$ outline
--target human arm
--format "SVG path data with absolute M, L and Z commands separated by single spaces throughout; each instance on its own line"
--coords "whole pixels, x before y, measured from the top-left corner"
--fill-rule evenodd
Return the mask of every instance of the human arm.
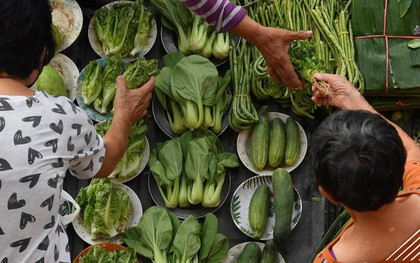
M 231 29 L 233 33 L 245 39 L 256 46 L 263 56 L 267 64 L 267 70 L 271 78 L 277 82 L 281 79 L 288 87 L 295 88 L 301 88 L 303 84 L 300 80 L 291 63 L 288 53 L 291 41 L 305 39 L 311 37 L 312 32 L 300 31 L 292 31 L 271 27 L 266 27 L 259 24 L 253 20 L 248 16 L 245 16 L 236 26 Z
M 407 160 L 420 160 L 420 147 L 418 147 L 415 141 L 402 129 L 391 121 L 390 121 L 376 111 L 360 93 L 356 89 L 345 77 L 339 75 L 329 74 L 319 74 L 319 73 L 314 76 L 318 81 L 322 81 L 328 84 L 331 90 L 328 96 L 325 95 L 315 87 L 311 88 L 315 95 L 311 99 L 316 103 L 322 105 L 328 105 L 337 107 L 343 110 L 366 110 L 380 115 L 396 129 L 403 143 L 407 153 Z
M 290 43 L 295 40 L 300 40 L 308 38 L 312 36 L 312 32 L 300 31 L 292 31 L 271 27 L 265 27 L 255 21 L 248 16 L 243 8 L 232 3 L 227 0 L 179 0 L 188 8 L 204 18 L 209 24 L 214 25 L 217 31 L 222 32 L 230 31 L 246 40 L 254 45 L 259 49 L 267 64 L 267 70 L 271 78 L 278 82 L 281 80 L 289 87 L 293 88 L 300 87 L 303 85 L 293 67 L 288 54 Z M 213 9 L 217 5 L 219 6 Z
M 154 77 L 152 76 L 147 83 L 140 88 L 131 90 L 127 89 L 125 80 L 121 75 L 117 79 L 117 89 L 114 100 L 114 116 L 109 129 L 103 138 L 106 146 L 105 158 L 101 167 L 95 177 L 106 177 L 110 175 L 115 168 L 118 162 L 123 156 L 127 147 L 129 134 L 132 126 L 135 122 L 146 115 L 149 104 L 152 97 L 152 92 L 154 85 Z

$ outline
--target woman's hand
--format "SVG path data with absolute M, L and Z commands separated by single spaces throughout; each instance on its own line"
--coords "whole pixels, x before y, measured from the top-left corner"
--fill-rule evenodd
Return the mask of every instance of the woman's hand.
M 126 117 L 131 124 L 143 117 L 147 114 L 148 107 L 150 103 L 152 96 L 152 92 L 154 85 L 154 77 L 152 76 L 147 83 L 146 83 L 141 87 L 131 90 L 127 89 L 126 83 L 125 79 L 120 75 L 117 79 L 117 89 L 116 94 L 114 100 L 114 116 L 119 117 Z
M 311 100 L 320 105 L 329 105 L 337 107 L 344 110 L 365 110 L 374 111 L 372 107 L 350 82 L 343 76 L 339 75 L 331 74 L 324 74 L 316 73 L 315 76 L 316 80 L 328 84 L 330 90 L 327 95 L 319 90 L 315 87 L 312 87 L 312 91 L 314 92 L 314 95 Z
M 299 88 L 303 87 L 303 83 L 301 82 L 290 61 L 288 50 L 292 41 L 306 39 L 312 36 L 312 31 L 292 31 L 271 27 L 265 27 L 255 21 L 248 16 L 245 16 L 232 30 L 233 33 L 245 39 L 257 47 L 263 56 L 267 64 L 267 70 L 270 76 L 275 81 L 279 83 L 281 79 L 289 88 Z
M 115 168 L 119 160 L 123 157 L 128 143 L 128 139 L 133 123 L 145 116 L 152 97 L 152 91 L 154 87 L 154 77 L 152 76 L 147 83 L 137 89 L 131 90 L 127 89 L 126 82 L 122 75 L 117 78 L 117 90 L 114 99 L 114 115 L 110 126 L 103 138 L 106 146 L 105 160 L 104 160 L 100 170 L 94 177 L 107 177 Z
M 255 39 L 255 46 L 259 49 L 267 64 L 267 70 L 270 76 L 275 81 L 279 83 L 281 79 L 289 88 L 302 88 L 303 85 L 292 65 L 288 53 L 291 42 L 297 40 L 301 40 L 309 38 L 313 35 L 311 31 L 292 31 L 270 27 L 262 27 L 261 36 Z

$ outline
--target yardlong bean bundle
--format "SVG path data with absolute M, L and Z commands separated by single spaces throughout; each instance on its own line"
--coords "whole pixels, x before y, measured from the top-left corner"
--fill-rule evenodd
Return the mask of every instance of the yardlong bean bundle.
M 348 11 L 351 1 L 331 0 L 263 0 L 257 1 L 243 0 L 238 3 L 247 8 L 249 16 L 262 25 L 282 28 L 290 30 L 312 30 L 314 33 L 312 38 L 305 40 L 300 40 L 291 44 L 290 53 L 294 67 L 305 83 L 303 90 L 290 89 L 282 84 L 278 84 L 271 81 L 267 71 L 265 62 L 260 52 L 254 46 L 250 54 L 253 67 L 247 67 L 243 73 L 250 76 L 252 94 L 259 100 L 276 98 L 283 107 L 291 107 L 294 112 L 299 115 L 314 118 L 313 114 L 318 106 L 311 101 L 312 94 L 311 86 L 315 84 L 313 74 L 317 72 L 337 73 L 346 77 L 363 94 L 364 84 L 362 76 L 354 60 L 354 44 L 350 16 Z M 302 52 L 306 53 L 298 56 Z

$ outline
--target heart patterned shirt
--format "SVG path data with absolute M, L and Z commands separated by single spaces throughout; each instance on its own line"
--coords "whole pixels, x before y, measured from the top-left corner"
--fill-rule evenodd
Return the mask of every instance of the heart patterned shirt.
M 0 263 L 25 262 L 45 263 L 50 262 L 71 262 L 67 236 L 65 229 L 59 219 L 59 201 L 63 185 L 63 179 L 68 171 L 79 179 L 87 179 L 93 177 L 100 168 L 105 155 L 105 148 L 103 139 L 96 133 L 93 123 L 88 117 L 86 113 L 66 97 L 55 97 L 37 90 L 33 96 L 8 96 L 0 95 L 0 243 Z

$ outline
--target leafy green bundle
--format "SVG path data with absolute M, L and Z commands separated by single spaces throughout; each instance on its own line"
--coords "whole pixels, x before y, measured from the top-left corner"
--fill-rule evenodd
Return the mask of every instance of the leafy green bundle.
M 129 196 L 121 189 L 117 187 L 108 179 L 98 179 L 94 178 L 88 187 L 82 187 L 77 195 L 76 200 L 81 209 L 82 220 L 82 225 L 90 230 L 92 240 L 113 237 L 124 232 L 129 224 L 129 218 L 131 211 L 131 204 Z
M 215 215 L 211 214 L 206 215 L 203 225 L 200 224 L 195 216 L 190 215 L 182 222 L 171 212 L 162 207 L 152 206 L 146 210 L 141 218 L 138 226 L 127 229 L 124 235 L 124 242 L 142 256 L 149 258 L 155 263 L 165 263 L 169 262 L 184 263 L 196 262 L 199 263 L 213 263 L 222 262 L 227 256 L 229 248 L 229 239 L 223 234 L 218 232 L 218 221 Z
M 107 263 L 133 263 L 137 262 L 136 253 L 131 247 L 126 250 L 120 249 L 115 250 L 111 252 L 106 250 L 105 245 L 98 245 L 92 247 L 86 254 L 79 259 L 79 263 L 96 263 L 100 262 Z
M 220 60 L 228 59 L 230 40 L 230 35 L 227 33 L 218 33 L 204 20 L 199 16 L 195 14 L 188 9 L 178 0 L 152 0 L 150 1 L 162 16 L 162 25 L 177 32 L 178 36 L 178 49 L 181 54 L 185 55 L 198 54 L 208 58 L 212 56 Z
M 226 88 L 230 81 L 230 74 L 228 71 L 224 77 L 219 77 L 218 72 L 213 63 L 206 58 L 198 55 L 193 55 L 186 57 L 179 53 L 168 53 L 163 59 L 165 65 L 160 71 L 155 80 L 155 93 L 160 103 L 166 112 L 167 118 L 172 131 L 177 134 L 181 134 L 187 130 L 206 129 L 210 129 L 217 134 L 222 131 L 222 118 L 224 113 L 228 110 L 231 100 L 231 96 Z
M 146 83 L 150 76 L 156 74 L 158 63 L 156 59 L 147 60 L 143 57 L 129 63 L 124 63 L 122 59 L 118 57 L 111 57 L 106 59 L 90 61 L 86 69 L 82 84 L 81 91 L 84 103 L 87 105 L 93 104 L 96 111 L 101 114 L 105 114 L 112 111 L 113 100 L 116 92 L 116 77 L 122 74 L 125 79 L 129 89 L 134 89 L 139 87 Z
M 239 163 L 236 154 L 232 153 L 224 152 L 222 144 L 214 133 L 207 131 L 188 131 L 181 136 L 167 141 L 163 143 L 158 143 L 156 148 L 152 149 L 148 163 L 151 172 L 154 177 L 159 189 L 160 193 L 168 208 L 183 207 L 200 204 L 204 207 L 215 207 L 220 204 L 221 192 L 224 182 L 226 173 L 225 168 L 231 168 L 238 167 Z
M 123 181 L 130 178 L 134 176 L 138 173 L 140 166 L 140 162 L 143 157 L 146 145 L 146 138 L 147 126 L 142 118 L 135 123 L 132 126 L 128 139 L 128 146 L 123 156 L 117 164 L 116 168 L 114 170 L 107 178 L 115 178 Z M 95 128 L 99 135 L 104 136 L 112 122 L 111 118 L 103 123 L 99 123 L 95 124 Z
M 153 18 L 153 14 L 143 6 L 143 0 L 138 0 L 133 3 L 115 3 L 110 9 L 105 7 L 96 10 L 93 19 L 98 39 L 101 41 L 103 51 L 106 56 L 133 57 L 138 53 L 142 52 L 148 41 L 151 30 Z

